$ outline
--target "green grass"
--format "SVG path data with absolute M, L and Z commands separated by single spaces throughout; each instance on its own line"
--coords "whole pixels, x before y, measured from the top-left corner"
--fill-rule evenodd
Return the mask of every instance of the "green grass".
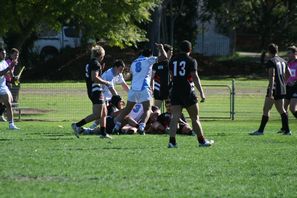
M 296 145 L 297 137 L 295 133 L 297 129 L 296 120 L 291 117 L 290 124 L 294 136 L 283 136 L 276 133 L 280 126 L 279 115 L 273 110 L 272 115 L 272 120 L 268 123 L 265 135 L 260 137 L 251 137 L 246 134 L 258 127 L 261 114 L 263 99 L 262 91 L 258 92 L 258 88 L 262 89 L 267 84 L 263 81 L 246 81 L 242 80 L 236 84 L 238 88 L 237 103 L 238 114 L 235 121 L 227 120 L 201 120 L 207 137 L 215 140 L 215 145 L 210 148 L 198 148 L 195 137 L 183 136 L 177 136 L 178 149 L 167 149 L 168 137 L 164 135 L 128 136 L 115 136 L 113 140 L 106 140 L 93 136 L 82 136 L 79 140 L 73 136 L 70 126 L 71 120 L 83 116 L 79 114 L 65 118 L 66 122 L 29 122 L 25 121 L 15 123 L 22 129 L 19 131 L 12 131 L 6 130 L 7 124 L 0 123 L 0 197 L 237 197 L 296 197 L 297 191 Z M 79 105 L 79 100 L 75 100 L 76 92 L 72 97 L 68 97 L 64 107 L 60 104 L 51 106 L 61 108 L 61 112 L 56 109 L 57 114 L 62 118 L 71 106 L 66 104 Z M 36 108 L 49 108 L 45 103 L 40 103 L 28 101 L 26 105 L 35 104 Z M 209 103 L 213 103 L 214 99 L 209 99 L 206 103 L 201 105 L 201 115 Z M 203 84 L 228 83 L 225 81 L 204 81 Z M 57 96 L 53 94 L 46 98 L 51 102 Z M 248 89 L 255 92 L 246 93 Z M 65 88 L 71 90 L 65 83 Z M 80 84 L 82 91 L 84 84 Z M 90 112 L 87 108 L 84 113 Z M 46 119 L 51 118 L 44 115 Z

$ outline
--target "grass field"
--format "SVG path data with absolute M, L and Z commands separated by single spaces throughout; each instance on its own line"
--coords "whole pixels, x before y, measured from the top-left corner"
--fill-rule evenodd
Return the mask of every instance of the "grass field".
M 82 116 L 79 112 L 84 109 L 83 115 L 88 113 L 89 106 L 80 104 L 85 101 L 84 90 L 84 84 L 79 83 L 74 85 L 67 83 L 62 84 L 64 97 L 60 95 L 57 86 L 52 84 L 26 84 L 22 87 L 25 92 L 21 96 L 21 105 L 38 109 L 51 109 L 51 115 L 46 114 L 38 115 L 24 115 L 23 118 L 36 118 L 41 117 L 46 121 L 27 121 L 17 122 L 17 126 L 22 127 L 21 131 L 12 131 L 6 130 L 6 124 L 0 123 L 0 197 L 297 197 L 297 152 L 296 148 L 297 138 L 296 134 L 297 128 L 296 120 L 290 116 L 290 124 L 294 136 L 283 136 L 276 133 L 280 126 L 280 118 L 274 109 L 271 120 L 268 124 L 265 135 L 260 137 L 251 137 L 246 134 L 258 127 L 266 84 L 266 81 L 253 81 L 237 80 L 236 111 L 236 120 L 203 120 L 202 123 L 207 137 L 215 140 L 215 145 L 210 148 L 199 148 L 194 137 L 184 136 L 177 136 L 179 149 L 167 149 L 168 136 L 164 135 L 128 136 L 115 136 L 113 140 L 104 140 L 94 136 L 85 136 L 78 139 L 73 136 L 70 127 L 71 122 L 78 119 Z M 205 104 L 201 104 L 201 114 L 210 115 L 216 114 L 210 106 L 220 104 L 227 100 L 222 97 L 222 92 L 214 91 L 209 91 L 208 100 Z M 203 84 L 228 84 L 229 81 L 208 81 Z M 225 112 L 225 107 L 216 106 L 218 112 Z M 55 117 L 64 120 L 64 122 L 56 122 Z M 203 111 L 209 107 L 208 113 Z

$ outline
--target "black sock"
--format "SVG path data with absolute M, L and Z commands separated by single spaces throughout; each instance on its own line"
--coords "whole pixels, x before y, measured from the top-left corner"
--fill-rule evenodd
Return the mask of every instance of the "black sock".
M 176 145 L 176 138 L 174 137 L 170 137 L 169 142 L 170 143 L 174 145 Z
M 260 132 L 264 132 L 264 129 L 269 119 L 269 117 L 264 115 L 263 114 L 260 126 L 258 130 Z
M 100 131 L 101 135 L 106 136 L 107 135 L 106 132 L 106 127 L 100 127 Z
M 283 113 L 282 115 L 281 113 L 282 125 L 285 132 L 289 132 L 290 131 L 288 123 L 288 115 L 285 113 Z
M 297 117 L 297 112 L 296 110 L 293 114 L 296 119 Z
M 0 116 L 2 116 L 6 109 L 4 105 L 1 104 L 0 107 Z
M 83 119 L 77 123 L 76 124 L 77 127 L 80 127 L 86 124 L 86 123 L 85 119 Z

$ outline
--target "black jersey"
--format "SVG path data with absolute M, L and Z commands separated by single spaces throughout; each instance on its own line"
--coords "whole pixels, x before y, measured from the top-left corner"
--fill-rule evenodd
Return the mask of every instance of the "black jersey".
M 92 80 L 91 75 L 92 71 L 98 71 L 100 76 L 101 76 L 102 72 L 102 68 L 101 65 L 97 59 L 91 59 L 89 63 L 86 65 L 85 70 L 85 77 L 88 93 L 89 94 L 90 94 L 97 91 L 102 91 L 102 88 L 99 83 L 94 83 Z
M 155 73 L 154 78 L 154 89 L 162 93 L 164 93 L 164 95 L 168 95 L 169 89 L 169 71 L 168 67 L 169 61 L 167 60 L 165 60 L 154 64 L 152 68 Z
M 274 68 L 275 70 L 275 74 L 273 91 L 274 91 L 276 95 L 285 95 L 286 93 L 286 92 L 285 73 L 287 69 L 287 65 L 286 61 L 278 56 L 276 56 L 267 61 L 266 66 L 266 68 Z
M 171 94 L 174 95 L 181 95 L 179 96 L 190 95 L 192 91 L 193 93 L 194 91 L 194 85 L 191 73 L 197 71 L 197 61 L 191 57 L 186 54 L 179 54 L 171 59 L 169 65 L 169 69 L 172 76 L 172 90 Z

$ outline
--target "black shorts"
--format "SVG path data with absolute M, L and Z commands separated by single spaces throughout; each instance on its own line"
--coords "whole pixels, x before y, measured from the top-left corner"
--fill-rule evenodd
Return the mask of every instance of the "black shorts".
M 273 96 L 274 100 L 279 100 L 284 99 L 286 95 L 277 94 L 276 95 L 275 90 L 273 90 Z M 269 89 L 267 89 L 267 92 L 266 97 L 268 97 L 269 93 Z
M 104 104 L 104 97 L 102 92 L 100 91 L 96 91 L 94 92 L 88 92 L 88 96 L 92 103 L 93 104 Z
M 196 104 L 198 101 L 197 97 L 195 93 L 196 92 L 191 92 L 191 93 L 186 95 L 184 94 L 174 94 L 174 92 L 173 92 L 170 97 L 170 101 L 171 105 L 178 105 L 186 108 Z
M 297 98 L 297 82 L 296 84 L 292 86 L 288 86 L 287 84 L 286 89 L 287 95 L 286 93 L 285 99 L 289 100 L 293 98 Z
M 167 100 L 169 97 L 169 91 L 164 91 L 154 90 L 153 95 L 155 100 Z

